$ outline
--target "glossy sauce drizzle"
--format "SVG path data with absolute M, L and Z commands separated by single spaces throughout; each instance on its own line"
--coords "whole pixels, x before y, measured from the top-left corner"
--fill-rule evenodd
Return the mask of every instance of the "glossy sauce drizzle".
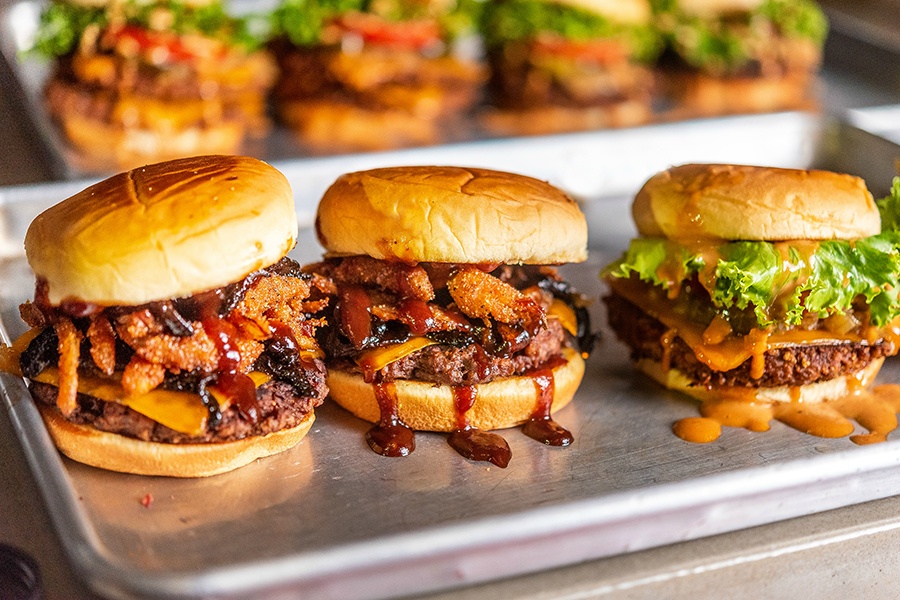
M 534 372 L 531 376 L 537 392 L 537 400 L 536 407 L 530 419 L 523 426 L 523 433 L 527 436 L 542 443 L 553 446 L 565 447 L 573 444 L 574 438 L 570 432 L 551 418 L 551 411 L 555 388 L 553 372 L 551 366 Z
M 511 460 L 511 451 L 508 444 L 504 438 L 497 434 L 480 430 L 469 426 L 467 413 L 474 405 L 478 389 L 474 386 L 455 386 L 453 390 L 457 420 L 457 429 L 450 434 L 447 441 L 450 446 L 467 459 L 478 461 L 488 461 L 502 468 L 506 468 Z
M 375 452 L 383 456 L 392 457 L 398 457 L 407 456 L 415 450 L 415 439 L 414 432 L 399 419 L 396 389 L 392 382 L 379 382 L 374 384 L 375 396 L 379 406 L 380 414 L 380 420 L 376 425 L 367 431 L 365 438 L 370 448 Z
M 792 393 L 792 402 L 776 402 L 757 400 L 752 390 L 747 390 L 745 397 L 737 393 L 732 397 L 703 401 L 700 407 L 701 417 L 691 417 L 677 421 L 673 426 L 674 433 L 683 440 L 696 443 L 712 442 L 720 436 L 722 426 L 738 427 L 757 432 L 769 430 L 771 421 L 775 420 L 804 433 L 822 438 L 836 438 L 850 436 L 850 440 L 861 445 L 886 441 L 888 435 L 898 427 L 897 414 L 900 410 L 900 384 L 883 384 L 870 389 L 848 386 L 848 392 L 843 396 L 834 400 L 818 403 L 809 403 L 798 401 L 798 393 Z M 855 429 L 854 420 L 868 433 L 852 435 Z

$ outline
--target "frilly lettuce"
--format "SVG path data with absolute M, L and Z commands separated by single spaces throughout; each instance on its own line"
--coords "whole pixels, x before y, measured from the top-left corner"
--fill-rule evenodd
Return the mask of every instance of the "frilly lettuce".
M 668 289 L 696 276 L 706 288 L 715 307 L 725 314 L 730 309 L 753 309 L 759 327 L 767 327 L 780 320 L 793 325 L 801 322 L 805 314 L 811 313 L 823 318 L 850 309 L 857 297 L 864 298 L 870 307 L 870 320 L 876 326 L 884 325 L 900 314 L 900 231 L 886 231 L 878 235 L 855 241 L 826 241 L 811 243 L 745 241 L 725 243 L 718 247 L 716 264 L 707 266 L 705 256 L 710 256 L 709 251 L 701 254 L 670 240 L 658 238 L 639 238 L 634 240 L 621 259 L 608 266 L 604 276 L 621 278 L 633 275 L 648 283 Z M 894 201 L 900 204 L 900 184 L 895 184 Z

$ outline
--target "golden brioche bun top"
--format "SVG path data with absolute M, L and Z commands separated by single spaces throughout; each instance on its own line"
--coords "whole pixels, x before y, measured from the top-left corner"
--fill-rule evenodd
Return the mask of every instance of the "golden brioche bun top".
M 691 15 L 703 17 L 711 17 L 731 13 L 751 12 L 758 8 L 763 2 L 763 0 L 678 0 L 677 5 L 684 13 Z
M 825 171 L 713 164 L 689 164 L 671 168 L 657 174 L 647 181 L 637 195 L 632 206 L 633 217 L 640 235 L 679 239 L 759 240 L 764 241 L 854 239 L 880 234 L 881 226 L 879 211 L 863 180 L 857 177 Z
M 645 24 L 650 22 L 652 13 L 649 2 L 645 0 L 546 0 L 554 3 L 580 9 L 603 16 L 614 22 L 626 24 Z
M 325 193 L 318 207 L 316 226 L 319 239 L 330 256 L 367 255 L 380 259 L 420 262 L 557 264 L 582 261 L 586 258 L 587 234 L 586 221 L 576 202 L 561 191 L 545 182 L 521 175 L 475 168 L 421 166 L 384 168 L 341 175 Z
M 108 305 L 137 305 L 153 301 L 186 296 L 235 282 L 252 272 L 275 263 L 293 247 L 299 231 L 290 184 L 280 172 L 257 159 L 233 156 L 199 156 L 149 165 L 108 178 L 44 211 L 34 219 L 25 236 L 26 257 L 37 277 L 47 280 L 50 302 L 55 306 L 66 300 Z

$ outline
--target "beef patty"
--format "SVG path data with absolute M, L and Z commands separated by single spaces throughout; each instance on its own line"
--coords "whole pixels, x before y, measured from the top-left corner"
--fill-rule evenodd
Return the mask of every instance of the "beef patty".
M 890 342 L 880 341 L 873 344 L 848 342 L 824 345 L 792 346 L 767 350 L 764 355 L 765 366 L 762 378 L 751 377 L 751 358 L 729 371 L 715 371 L 697 359 L 694 353 L 683 340 L 677 337 L 671 347 L 669 358 L 671 367 L 683 373 L 697 385 L 705 387 L 758 387 L 801 386 L 853 374 L 868 366 L 872 361 L 893 354 L 893 346 Z M 661 362 L 664 350 L 661 339 L 667 330 L 666 326 L 620 296 L 612 294 L 605 298 L 609 323 L 619 339 L 630 347 L 632 361 L 644 359 Z

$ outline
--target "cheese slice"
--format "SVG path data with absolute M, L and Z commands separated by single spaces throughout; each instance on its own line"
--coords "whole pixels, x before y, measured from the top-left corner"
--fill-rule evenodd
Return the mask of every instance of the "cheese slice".
M 578 327 L 577 316 L 571 306 L 555 297 L 547 312 L 547 316 L 559 320 L 564 329 L 574 336 L 578 336 Z
M 424 337 L 415 337 L 405 342 L 374 349 L 361 353 L 356 362 L 368 372 L 375 372 L 396 361 L 401 359 L 410 354 L 431 345 L 436 344 L 436 342 Z

